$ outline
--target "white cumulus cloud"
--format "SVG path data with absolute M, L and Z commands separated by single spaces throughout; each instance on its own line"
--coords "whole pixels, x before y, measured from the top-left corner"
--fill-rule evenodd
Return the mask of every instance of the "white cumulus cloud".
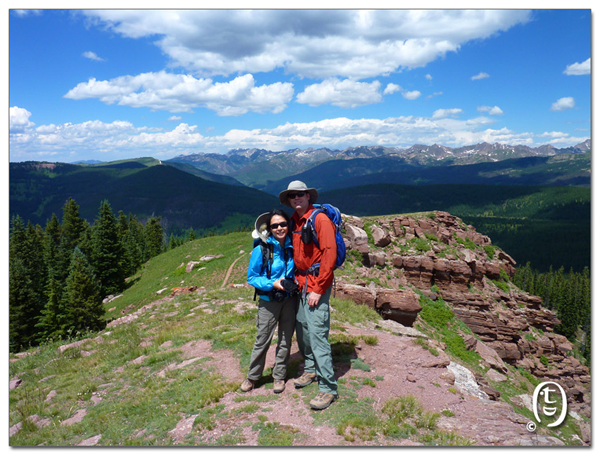
M 439 109 L 434 112 L 432 116 L 433 119 L 439 119 L 458 115 L 458 114 L 462 113 L 462 109 L 458 108 L 453 108 L 451 109 Z
M 573 97 L 563 97 L 558 100 L 552 104 L 551 109 L 551 111 L 562 111 L 576 107 L 575 106 L 575 101 Z
M 87 51 L 82 54 L 85 58 L 92 60 L 99 61 L 105 61 L 105 59 L 101 58 L 95 53 L 91 51 Z
M 91 9 L 80 11 L 100 27 L 129 38 L 151 38 L 170 59 L 173 65 L 203 76 L 266 72 L 279 68 L 298 76 L 325 79 L 331 77 L 361 79 L 424 66 L 450 52 L 458 52 L 461 46 L 468 42 L 487 38 L 530 20 L 531 12 L 524 10 L 333 10 L 147 10 L 105 10 Z
M 402 96 L 406 99 L 410 100 L 414 100 L 420 97 L 421 96 L 421 92 L 417 90 L 413 90 L 415 91 L 404 91 L 402 94 Z
M 587 75 L 591 74 L 591 58 L 589 58 L 585 61 L 580 63 L 575 63 L 568 65 L 563 74 L 570 75 Z
M 9 111 L 10 119 L 9 124 L 11 134 L 12 133 L 22 132 L 29 128 L 33 128 L 34 123 L 29 120 L 32 114 L 28 110 L 14 106 L 15 107 L 10 107 Z
M 480 112 L 488 113 L 490 115 L 503 115 L 504 113 L 500 107 L 496 106 L 493 107 L 489 106 L 480 106 L 476 109 Z
M 480 73 L 471 77 L 471 80 L 479 80 L 491 77 L 488 74 L 484 72 L 480 72 Z
M 381 102 L 382 98 L 380 91 L 381 84 L 378 80 L 370 83 L 348 80 L 340 80 L 336 78 L 330 78 L 320 83 L 307 86 L 304 91 L 297 95 L 297 102 L 303 104 L 308 104 L 312 106 L 317 106 L 325 104 L 330 104 L 345 108 L 352 108 Z
M 383 93 L 386 95 L 392 94 L 402 90 L 402 87 L 396 84 L 392 83 L 388 83 Z
M 557 146 L 569 146 L 587 139 L 575 137 L 556 131 L 544 133 L 538 143 L 533 133 L 519 133 L 505 128 L 491 129 L 492 120 L 486 117 L 469 118 L 463 121 L 455 116 L 463 111 L 459 109 L 438 110 L 430 117 L 408 116 L 391 117 L 380 119 L 369 118 L 353 119 L 341 117 L 309 122 L 286 123 L 270 128 L 244 129 L 232 129 L 221 135 L 208 136 L 200 133 L 197 125 L 182 123 L 168 129 L 139 128 L 127 121 L 117 121 L 109 123 L 93 120 L 76 124 L 68 123 L 56 125 L 52 124 L 35 127 L 27 120 L 31 114 L 12 108 L 14 124 L 28 125 L 19 132 L 11 131 L 10 140 L 11 161 L 49 159 L 66 162 L 92 158 L 106 161 L 143 156 L 153 156 L 167 159 L 177 155 L 202 152 L 213 152 L 222 153 L 234 148 L 262 148 L 275 151 L 288 150 L 294 148 L 325 147 L 342 149 L 347 147 L 366 144 L 374 145 L 408 147 L 416 143 L 427 144 L 436 143 L 456 147 L 484 142 L 513 144 L 540 145 L 550 141 Z
M 145 73 L 134 76 L 122 76 L 109 80 L 99 81 L 93 78 L 84 83 L 80 83 L 66 94 L 65 98 L 78 100 L 89 98 L 96 98 L 107 104 L 116 104 L 133 107 L 144 107 L 156 110 L 165 110 L 171 112 L 192 112 L 194 108 L 203 107 L 214 111 L 220 116 L 236 116 L 250 112 L 270 112 L 277 113 L 284 110 L 293 97 L 293 84 L 279 82 L 268 85 L 256 86 L 254 77 L 249 74 L 237 77 L 231 81 L 214 83 L 211 79 L 196 78 L 189 75 L 175 74 L 164 71 L 152 73 Z

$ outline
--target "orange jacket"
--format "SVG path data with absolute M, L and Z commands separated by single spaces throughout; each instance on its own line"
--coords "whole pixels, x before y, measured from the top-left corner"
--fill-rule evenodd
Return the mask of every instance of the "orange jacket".
M 301 228 L 307 221 L 315 206 L 310 205 L 306 213 L 300 218 L 296 212 L 291 216 L 294 223 L 294 230 L 292 236 L 294 262 L 297 269 L 296 274 L 296 278 L 301 289 L 303 288 L 308 278 L 308 285 L 307 292 L 315 292 L 323 295 L 332 284 L 334 276 L 334 268 L 336 260 L 337 248 L 335 237 L 335 226 L 324 213 L 319 213 L 315 218 L 315 228 L 319 245 L 318 249 L 314 241 L 308 244 L 304 244 L 301 239 Z M 319 277 L 309 275 L 302 275 L 297 272 L 306 270 L 313 265 L 320 263 Z

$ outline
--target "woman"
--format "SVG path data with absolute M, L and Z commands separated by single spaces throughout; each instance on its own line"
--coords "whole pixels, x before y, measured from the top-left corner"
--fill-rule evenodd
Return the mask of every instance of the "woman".
M 291 295 L 285 287 L 294 282 L 294 266 L 291 239 L 289 235 L 289 216 L 282 210 L 275 209 L 269 213 L 265 213 L 257 219 L 253 236 L 262 240 L 266 245 L 267 254 L 263 256 L 263 248 L 259 245 L 254 248 L 251 255 L 247 278 L 248 283 L 257 289 L 259 300 L 257 319 L 257 335 L 251 358 L 248 374 L 241 386 L 242 392 L 247 392 L 254 388 L 256 381 L 260 379 L 264 369 L 266 356 L 277 325 L 278 327 L 278 339 L 275 362 L 273 369 L 274 393 L 284 392 L 287 368 L 295 325 L 296 295 Z

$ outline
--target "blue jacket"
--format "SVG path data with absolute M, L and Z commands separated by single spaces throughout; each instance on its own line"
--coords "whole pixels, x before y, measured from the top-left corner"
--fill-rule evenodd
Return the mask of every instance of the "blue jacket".
M 273 261 L 272 261 L 270 278 L 267 277 L 267 267 L 263 265 L 263 259 L 260 245 L 256 246 L 252 252 L 248 269 L 247 280 L 249 284 L 258 290 L 268 292 L 273 290 L 273 283 L 282 278 L 286 278 L 294 280 L 294 267 L 292 241 L 286 236 L 285 245 L 283 250 L 278 240 L 271 236 L 266 240 L 273 248 Z M 264 300 L 270 300 L 268 295 L 261 294 L 260 298 Z M 287 260 L 285 259 L 284 249 L 287 250 Z

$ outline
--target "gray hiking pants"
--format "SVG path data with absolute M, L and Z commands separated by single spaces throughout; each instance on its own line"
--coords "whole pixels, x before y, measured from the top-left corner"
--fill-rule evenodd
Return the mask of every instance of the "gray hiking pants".
M 255 381 L 260 379 L 265 368 L 266 356 L 270 346 L 276 327 L 278 327 L 278 338 L 276 352 L 275 364 L 273 368 L 273 378 L 276 379 L 286 380 L 287 366 L 290 355 L 293 334 L 295 329 L 296 297 L 286 299 L 282 302 L 268 301 L 259 299 L 257 319 L 257 335 L 251 357 L 247 378 Z
M 331 291 L 331 286 L 321 297 L 317 306 L 309 307 L 307 303 L 308 296 L 299 298 L 299 305 L 297 313 L 296 332 L 299 348 L 304 358 L 305 363 L 304 368 L 305 372 L 317 374 L 319 383 L 319 391 L 331 394 L 337 395 L 337 382 L 334 375 L 331 347 L 328 340 L 330 327 L 330 310 L 329 303 Z

